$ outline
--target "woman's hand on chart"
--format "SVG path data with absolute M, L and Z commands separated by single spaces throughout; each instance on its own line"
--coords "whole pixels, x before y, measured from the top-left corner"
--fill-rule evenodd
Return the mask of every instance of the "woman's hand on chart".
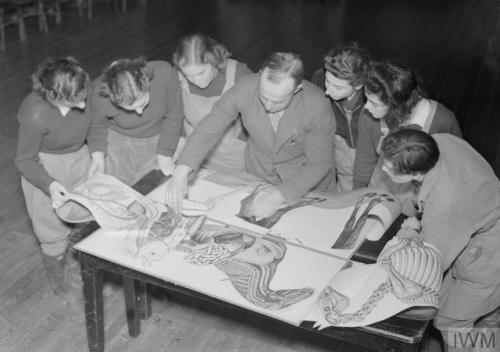
M 172 157 L 167 156 L 159 154 L 158 153 L 157 158 L 159 168 L 165 176 L 169 176 L 173 174 L 175 168 L 175 164 L 172 158 Z
M 64 186 L 58 182 L 57 181 L 53 181 L 49 186 L 49 190 L 52 201 L 52 205 L 54 208 L 58 208 L 62 206 L 65 202 L 67 198 L 68 192 Z
M 105 172 L 105 157 L 103 152 L 93 152 L 91 155 L 91 163 L 90 165 L 88 174 L 89 178 L 97 174 L 101 174 Z
M 185 165 L 178 165 L 175 169 L 166 187 L 165 196 L 165 202 L 174 209 L 175 212 L 180 213 L 182 209 L 183 200 L 187 194 L 188 188 L 188 176 L 192 169 Z

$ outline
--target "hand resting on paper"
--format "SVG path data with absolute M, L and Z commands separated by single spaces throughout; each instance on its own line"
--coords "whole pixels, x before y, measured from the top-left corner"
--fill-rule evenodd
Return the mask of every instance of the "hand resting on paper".
M 256 186 L 256 189 L 248 196 L 241 201 L 239 216 L 248 218 L 252 217 L 258 220 L 264 218 L 270 217 L 278 209 L 287 205 L 284 197 L 281 192 L 276 186 L 267 185 Z
M 421 226 L 420 221 L 415 217 L 410 217 L 406 219 L 405 219 L 401 226 L 401 227 L 396 236 L 402 239 L 409 239 L 416 238 L 416 239 L 420 238 L 420 234 Z
M 67 197 L 68 192 L 64 186 L 58 182 L 57 181 L 53 181 L 49 186 L 49 190 L 52 201 L 52 205 L 54 208 L 58 208 L 62 206 L 65 202 Z
M 173 160 L 172 157 L 167 156 L 159 154 L 157 156 L 158 166 L 159 168 L 165 176 L 169 176 L 172 175 L 175 168 L 175 165 Z
M 178 165 L 175 169 L 169 182 L 166 187 L 165 194 L 165 203 L 172 207 L 175 212 L 180 213 L 183 207 L 183 200 L 186 196 L 188 191 L 188 176 L 192 169 L 185 165 Z
M 94 176 L 95 175 L 105 173 L 105 156 L 103 152 L 93 152 L 91 155 L 91 162 L 88 173 L 88 177 L 90 178 Z

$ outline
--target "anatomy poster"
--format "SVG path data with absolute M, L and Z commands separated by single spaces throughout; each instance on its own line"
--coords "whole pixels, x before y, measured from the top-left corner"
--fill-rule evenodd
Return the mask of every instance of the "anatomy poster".
M 92 254 L 196 291 L 298 326 L 307 314 L 323 289 L 331 279 L 347 262 L 343 259 L 316 251 L 270 236 L 213 223 L 203 225 L 195 234 L 180 243 L 159 260 L 146 262 L 116 250 L 117 238 L 108 235 L 101 229 L 76 245 L 76 249 Z
M 339 195 L 309 194 L 299 201 L 276 211 L 270 218 L 260 219 L 244 218 L 240 213 L 242 201 L 251 196 L 258 184 L 250 182 L 243 182 L 239 184 L 233 181 L 221 185 L 227 179 L 217 179 L 213 174 L 205 178 L 199 178 L 190 186 L 188 197 L 196 201 L 205 202 L 208 207 L 207 218 L 223 223 L 264 234 L 268 233 L 285 238 L 289 241 L 307 246 L 349 259 L 365 239 L 372 240 L 378 240 L 392 223 L 394 219 L 399 213 L 399 206 L 390 195 L 378 190 L 368 189 L 351 194 Z M 160 199 L 164 198 L 165 184 L 151 194 L 152 199 Z

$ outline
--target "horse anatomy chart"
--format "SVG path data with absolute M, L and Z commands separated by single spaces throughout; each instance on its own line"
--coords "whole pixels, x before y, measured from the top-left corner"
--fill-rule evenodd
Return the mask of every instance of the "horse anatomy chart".
M 295 204 L 291 204 L 266 219 L 246 218 L 239 213 L 241 206 L 251 199 L 260 182 L 229 180 L 226 175 L 222 184 L 215 174 L 206 173 L 192 183 L 182 213 L 178 214 L 162 202 L 166 185 L 161 185 L 147 196 L 143 196 L 109 176 L 92 180 L 70 192 L 67 203 L 58 210 L 58 214 L 67 221 L 79 222 L 94 217 L 103 227 L 76 245 L 76 249 L 131 268 L 164 280 L 248 309 L 297 325 L 306 319 L 318 321 L 320 326 L 345 324 L 350 316 L 342 313 L 359 288 L 363 290 L 371 277 L 384 281 L 379 285 L 384 294 L 389 295 L 393 287 L 387 273 L 388 265 L 377 264 L 377 269 L 369 269 L 370 273 L 359 273 L 359 280 L 354 280 L 347 290 L 336 286 L 336 275 L 340 275 L 339 283 L 349 281 L 342 278 L 352 264 L 348 259 L 366 238 L 375 240 L 381 236 L 397 213 L 394 200 L 389 194 L 373 191 L 336 197 L 311 194 Z M 354 324 L 372 321 L 373 315 L 366 314 Z M 376 311 L 377 300 L 369 312 Z M 330 312 L 338 313 L 341 319 Z
M 272 234 L 292 242 L 327 252 L 331 254 L 349 259 L 365 239 L 372 240 L 378 240 L 392 223 L 394 219 L 399 213 L 399 206 L 390 195 L 380 191 L 368 189 L 366 191 L 349 194 L 336 195 L 310 194 L 299 201 L 276 211 L 271 217 L 262 219 L 248 218 L 241 215 L 240 210 L 254 196 L 255 192 L 262 184 L 256 181 L 243 183 L 231 182 L 227 173 L 222 180 L 215 174 L 196 179 L 190 188 L 188 198 L 208 205 L 207 218 L 220 222 L 263 234 Z M 150 194 L 151 199 L 161 200 L 164 194 L 165 184 Z
M 107 234 L 102 228 L 74 246 L 76 249 L 131 268 L 153 276 L 259 313 L 273 317 L 294 325 L 299 325 L 307 315 L 322 290 L 332 278 L 347 263 L 343 259 L 303 248 L 293 244 L 288 244 L 282 239 L 217 224 L 204 224 L 195 234 L 185 239 L 158 260 L 145 261 L 138 257 L 133 257 L 116 248 L 120 245 L 119 237 Z

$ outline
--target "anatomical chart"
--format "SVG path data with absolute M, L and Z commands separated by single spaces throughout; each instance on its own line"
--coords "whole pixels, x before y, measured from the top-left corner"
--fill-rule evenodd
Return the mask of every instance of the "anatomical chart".
M 78 223 L 95 219 L 106 235 L 112 239 L 116 244 L 115 248 L 135 258 L 139 258 L 145 263 L 161 259 L 190 233 L 195 232 L 202 222 L 208 208 L 204 204 L 187 200 L 184 203 L 184 209 L 182 214 L 177 214 L 167 205 L 153 200 L 140 194 L 114 177 L 107 175 L 97 175 L 73 190 L 66 196 L 66 201 L 60 208 L 56 209 L 57 214 L 64 220 L 71 223 Z
M 116 237 L 111 237 L 101 229 L 75 245 L 76 249 L 134 269 L 164 280 L 259 313 L 267 315 L 294 325 L 299 325 L 308 314 L 323 289 L 331 279 L 347 263 L 343 259 L 287 243 L 282 239 L 235 228 L 207 222 L 193 234 L 188 236 L 158 260 L 150 260 L 146 263 L 141 257 L 133 257 L 116 248 L 120 244 Z
M 357 286 L 374 277 L 382 277 L 383 273 L 360 274 L 349 294 L 335 289 L 333 278 L 349 265 L 347 259 L 367 236 L 379 237 L 391 223 L 394 215 L 391 209 L 392 197 L 382 192 L 366 192 L 355 197 L 355 201 L 338 202 L 339 198 L 331 199 L 322 195 L 309 194 L 299 202 L 288 206 L 267 219 L 246 219 L 239 214 L 242 200 L 250 196 L 259 184 L 250 182 L 223 184 L 202 178 L 196 179 L 190 189 L 181 214 L 177 214 L 168 206 L 162 203 L 166 186 L 160 186 L 147 196 L 143 196 L 110 176 L 102 175 L 71 191 L 67 202 L 57 211 L 61 218 L 71 222 L 87 221 L 94 217 L 102 228 L 76 245 L 76 249 L 134 269 L 170 282 L 248 309 L 297 325 L 316 311 L 315 319 L 323 326 L 337 324 L 337 317 L 325 314 L 331 306 L 347 308 L 346 302 L 356 296 L 354 291 L 365 288 Z M 384 294 L 390 293 L 389 284 L 378 283 Z
M 442 256 L 435 247 L 418 239 L 402 239 L 395 236 L 384 248 L 376 264 L 369 264 L 353 263 L 353 266 L 339 272 L 323 290 L 306 320 L 315 321 L 317 327 L 335 326 L 352 327 L 369 325 L 386 319 L 400 312 L 413 307 L 420 307 L 419 312 L 421 317 L 424 313 L 427 319 L 431 319 L 437 310 L 439 294 L 442 282 L 443 264 Z
M 372 240 L 378 240 L 392 223 L 394 219 L 399 213 L 399 207 L 391 196 L 383 192 L 368 189 L 355 198 L 344 197 L 347 201 L 341 201 L 334 196 L 310 193 L 299 201 L 276 211 L 270 218 L 260 219 L 246 218 L 240 214 L 240 210 L 246 199 L 250 198 L 262 184 L 257 182 L 246 182 L 238 185 L 234 182 L 220 183 L 218 178 L 213 175 L 197 178 L 190 188 L 188 196 L 192 200 L 205 203 L 208 207 L 207 218 L 226 224 L 263 234 L 268 233 L 284 238 L 288 241 L 327 252 L 345 258 L 350 258 L 365 239 Z M 164 184 L 149 195 L 154 199 L 161 199 L 164 193 Z

